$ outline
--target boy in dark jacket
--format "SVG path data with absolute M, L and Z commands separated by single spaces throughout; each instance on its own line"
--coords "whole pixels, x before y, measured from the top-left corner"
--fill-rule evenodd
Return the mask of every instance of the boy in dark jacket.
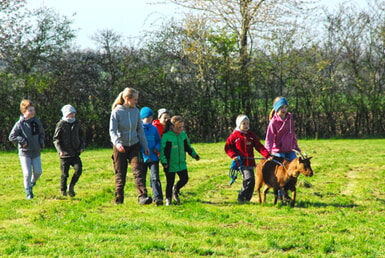
M 63 114 L 62 119 L 57 123 L 53 139 L 55 147 L 57 150 L 60 158 L 61 180 L 61 192 L 63 196 L 67 196 L 67 179 L 69 176 L 69 169 L 71 165 L 74 169 L 74 173 L 68 187 L 68 192 L 69 196 L 74 197 L 75 195 L 74 187 L 82 173 L 82 163 L 79 155 L 84 151 L 85 145 L 84 134 L 80 127 L 80 122 L 76 118 L 76 111 L 74 107 L 68 104 L 68 105 L 63 106 L 61 110 Z

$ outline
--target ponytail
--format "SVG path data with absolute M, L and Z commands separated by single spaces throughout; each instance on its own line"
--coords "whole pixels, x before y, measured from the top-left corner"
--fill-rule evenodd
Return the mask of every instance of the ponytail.
M 166 124 L 164 129 L 163 134 L 169 131 L 170 131 L 170 129 L 172 125 L 171 121 L 170 120 L 170 119 L 166 121 Z
M 123 92 L 124 91 L 122 91 L 115 100 L 112 106 L 112 110 L 114 110 L 117 105 L 122 105 L 124 103 Z
M 276 110 L 272 109 L 269 115 L 269 119 L 270 121 L 273 117 L 275 113 L 275 111 Z

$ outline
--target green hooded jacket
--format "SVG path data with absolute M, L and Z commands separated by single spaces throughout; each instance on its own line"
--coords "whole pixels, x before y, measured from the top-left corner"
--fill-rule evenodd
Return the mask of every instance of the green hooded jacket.
M 178 136 L 172 131 L 168 131 L 162 135 L 161 143 L 160 158 L 162 165 L 168 164 L 167 172 L 178 172 L 187 169 L 186 156 L 186 151 L 192 158 L 197 158 L 198 156 L 194 149 L 190 146 L 190 140 L 184 130 Z

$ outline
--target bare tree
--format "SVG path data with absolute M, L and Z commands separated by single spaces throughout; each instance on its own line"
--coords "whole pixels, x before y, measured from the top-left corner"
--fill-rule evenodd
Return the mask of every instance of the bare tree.
M 177 5 L 185 7 L 196 12 L 201 12 L 206 20 L 210 20 L 213 28 L 225 28 L 232 31 L 237 37 L 239 46 L 239 83 L 238 90 L 240 91 L 242 107 L 241 112 L 250 113 L 250 107 L 249 103 L 251 94 L 249 72 L 250 57 L 252 42 L 258 37 L 263 37 L 267 36 L 266 30 L 281 26 L 288 26 L 289 23 L 295 23 L 296 17 L 310 9 L 308 4 L 314 3 L 316 1 L 307 0 L 303 1 L 299 0 L 273 0 L 269 1 L 263 0 L 169 0 Z

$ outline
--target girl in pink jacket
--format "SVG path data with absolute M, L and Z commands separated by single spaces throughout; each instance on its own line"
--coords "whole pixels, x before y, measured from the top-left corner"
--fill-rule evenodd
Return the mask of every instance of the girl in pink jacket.
M 273 156 L 290 161 L 296 158 L 296 154 L 292 149 L 300 151 L 297 141 L 294 124 L 293 115 L 288 112 L 288 103 L 285 97 L 278 97 L 274 100 L 273 109 L 270 115 L 270 121 L 267 130 L 265 141 L 265 147 Z

